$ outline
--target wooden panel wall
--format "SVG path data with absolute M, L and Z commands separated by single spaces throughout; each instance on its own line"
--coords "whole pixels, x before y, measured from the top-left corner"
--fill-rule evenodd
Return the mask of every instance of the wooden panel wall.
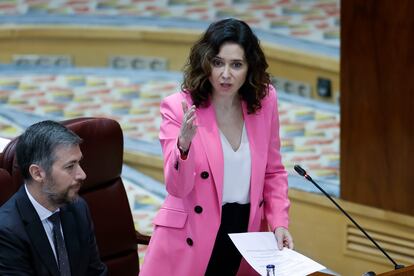
M 410 0 L 343 0 L 341 4 L 341 113 L 341 198 L 351 201 L 388 210 L 414 215 L 414 14 L 414 1 Z

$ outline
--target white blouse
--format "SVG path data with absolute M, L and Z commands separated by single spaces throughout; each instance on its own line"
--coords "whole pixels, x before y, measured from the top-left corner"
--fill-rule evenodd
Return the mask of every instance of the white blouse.
M 236 203 L 245 204 L 250 202 L 250 195 L 249 197 L 250 189 L 251 165 L 251 160 L 249 143 L 245 127 L 243 124 L 242 136 L 240 146 L 235 152 L 224 135 L 220 130 L 220 136 L 222 145 L 224 162 L 223 196 L 222 205 L 229 203 Z

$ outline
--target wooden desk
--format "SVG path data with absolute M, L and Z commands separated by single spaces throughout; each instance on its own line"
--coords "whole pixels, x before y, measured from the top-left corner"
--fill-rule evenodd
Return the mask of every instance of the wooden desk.
M 389 276 L 393 275 L 404 276 L 410 276 L 414 275 L 414 265 L 412 265 L 401 269 L 389 271 L 389 272 L 382 273 L 377 275 L 378 276 Z
M 414 274 L 414 265 L 413 265 L 400 269 L 396 270 L 392 270 L 384 273 L 378 274 L 376 275 L 379 276 L 413 276 Z M 332 275 L 330 274 L 329 274 L 321 272 L 316 272 L 309 275 L 310 276 L 317 276 Z

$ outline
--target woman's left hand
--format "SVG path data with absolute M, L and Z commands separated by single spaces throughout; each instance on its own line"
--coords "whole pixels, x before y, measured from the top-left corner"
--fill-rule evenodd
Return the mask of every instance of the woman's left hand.
M 288 230 L 286 228 L 282 227 L 277 227 L 274 232 L 277 243 L 279 250 L 282 250 L 284 246 L 290 249 L 293 249 L 294 246 L 292 237 Z

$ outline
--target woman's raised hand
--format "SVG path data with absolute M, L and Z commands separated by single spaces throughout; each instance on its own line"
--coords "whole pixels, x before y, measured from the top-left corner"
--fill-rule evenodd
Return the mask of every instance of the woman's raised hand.
M 192 105 L 189 109 L 186 102 L 184 100 L 180 103 L 182 103 L 182 107 L 184 115 L 180 130 L 180 133 L 178 139 L 178 144 L 181 150 L 184 151 L 188 151 L 189 148 L 192 140 L 195 135 L 197 128 L 195 120 L 196 120 L 196 115 L 195 113 L 196 109 L 195 105 Z

